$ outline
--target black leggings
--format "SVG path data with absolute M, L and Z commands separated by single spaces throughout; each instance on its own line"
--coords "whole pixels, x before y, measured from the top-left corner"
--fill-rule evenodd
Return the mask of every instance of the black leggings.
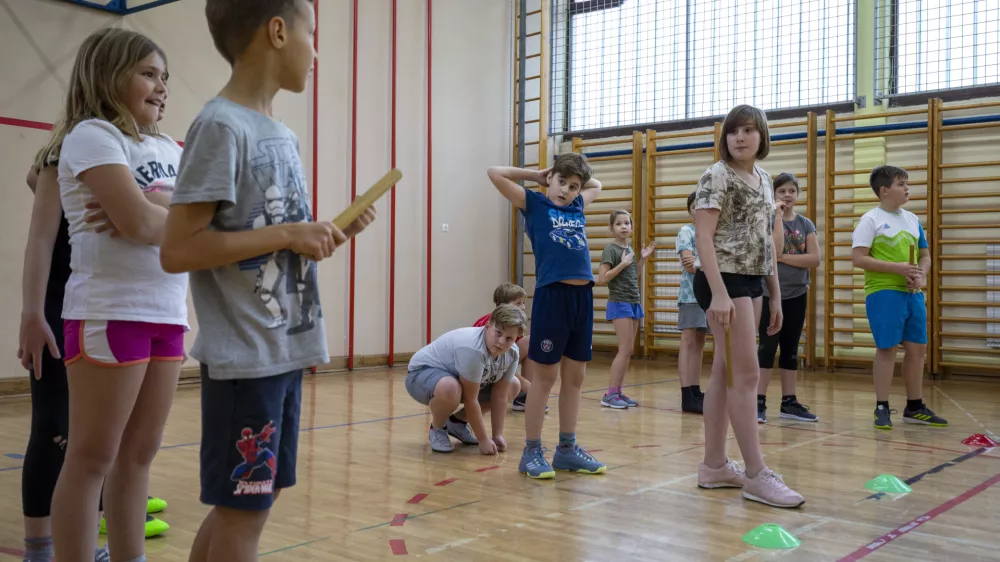
M 37 380 L 29 372 L 31 393 L 32 413 L 30 435 L 25 454 L 22 472 L 22 508 L 24 517 L 40 518 L 49 516 L 53 493 L 64 461 L 68 435 L 68 406 L 69 398 L 66 368 L 64 362 L 51 356 L 46 348 L 43 352 L 41 380 Z M 63 333 L 61 320 L 50 319 L 50 324 L 59 349 L 63 350 Z
M 775 355 L 780 344 L 779 369 L 798 370 L 798 350 L 807 311 L 808 292 L 799 296 L 781 300 L 783 315 L 783 322 L 781 330 L 776 335 L 767 335 L 767 329 L 770 323 L 769 300 L 767 296 L 763 296 L 759 330 L 758 359 L 759 369 L 773 369 Z

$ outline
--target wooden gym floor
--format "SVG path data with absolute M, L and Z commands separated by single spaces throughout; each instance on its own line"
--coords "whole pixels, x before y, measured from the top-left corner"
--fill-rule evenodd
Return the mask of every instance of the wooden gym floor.
M 609 365 L 599 361 L 591 364 L 577 435 L 610 468 L 606 476 L 557 475 L 556 481 L 532 481 L 516 472 L 525 428 L 522 413 L 508 412 L 506 436 L 511 450 L 494 458 L 481 456 L 473 446 L 448 454 L 431 454 L 427 441 L 428 418 L 423 407 L 411 400 L 404 389 L 404 369 L 332 374 L 308 378 L 304 390 L 297 486 L 285 492 L 275 507 L 261 543 L 261 558 L 268 561 L 359 561 L 416 558 L 473 561 L 677 561 L 818 560 L 1000 560 L 1000 451 L 962 445 L 972 433 L 1000 432 L 1000 386 L 994 383 L 959 381 L 925 382 L 925 401 L 952 426 L 939 429 L 902 424 L 902 381 L 896 377 L 891 405 L 898 410 L 892 432 L 871 427 L 874 399 L 871 378 L 858 374 L 800 374 L 798 395 L 821 419 L 816 424 L 778 419 L 779 384 L 775 378 L 770 394 L 769 423 L 759 430 L 768 463 L 808 500 L 802 509 L 781 510 L 742 500 L 738 490 L 698 490 L 694 479 L 702 454 L 701 416 L 680 413 L 676 368 L 663 363 L 634 362 L 627 383 L 642 407 L 621 412 L 599 407 Z M 191 385 L 178 389 L 162 448 L 153 467 L 152 492 L 170 505 L 160 516 L 172 526 L 165 535 L 147 541 L 149 561 L 186 561 L 189 546 L 206 510 L 198 501 L 199 390 Z M 21 545 L 20 460 L 28 434 L 30 407 L 25 397 L 0 404 L 0 502 L 0 562 L 16 559 Z M 743 534 L 763 523 L 778 523 L 803 542 L 791 551 L 760 550 L 740 541 Z M 898 498 L 873 496 L 863 484 L 880 474 L 893 474 L 911 483 L 913 492 Z M 544 438 L 550 448 L 557 442 L 557 400 L 551 400 Z M 740 459 L 734 439 L 729 454 Z

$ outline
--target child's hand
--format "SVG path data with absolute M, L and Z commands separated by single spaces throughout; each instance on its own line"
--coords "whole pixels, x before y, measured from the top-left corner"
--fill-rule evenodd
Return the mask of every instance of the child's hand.
M 621 263 L 623 268 L 627 267 L 633 263 L 634 259 L 634 252 L 627 252 L 622 256 Z
M 713 295 L 710 307 L 708 311 L 708 315 L 721 325 L 723 329 L 727 328 L 732 322 L 735 316 L 735 307 L 730 297 L 726 294 L 720 294 L 718 295 Z
M 537 176 L 534 180 L 539 186 L 543 187 L 547 187 L 548 176 L 551 172 L 551 168 L 547 168 L 549 169 L 539 170 Z
M 23 367 L 32 372 L 36 380 L 40 380 L 42 375 L 42 367 L 43 349 L 47 347 L 52 357 L 57 359 L 61 358 L 52 330 L 42 314 L 30 316 L 22 316 L 19 337 L 19 345 L 17 355 Z
M 896 273 L 905 277 L 908 279 L 923 275 L 923 269 L 918 265 L 906 263 L 897 263 L 895 266 Z
M 120 237 L 121 235 L 116 226 L 110 219 L 105 211 L 101 207 L 97 201 L 88 203 L 84 207 L 88 210 L 97 212 L 85 218 L 85 222 L 92 224 L 99 223 L 94 233 L 101 233 L 109 231 L 112 238 Z
M 775 206 L 776 215 L 780 216 L 784 213 L 787 208 L 787 204 L 783 201 L 776 201 Z
M 921 268 L 919 273 L 915 275 L 907 276 L 907 285 L 909 290 L 915 291 L 923 289 L 925 285 L 926 279 Z
M 503 436 L 499 435 L 494 435 L 492 438 L 499 452 L 504 452 L 507 448 L 507 444 Z
M 479 449 L 481 454 L 486 455 L 496 455 L 498 452 L 498 447 L 496 443 L 491 438 L 487 438 L 479 442 Z
M 641 250 L 641 259 L 645 260 L 651 256 L 655 249 L 655 241 L 651 241 L 650 244 Z
M 348 226 L 344 231 L 344 235 L 349 239 L 359 234 L 368 226 L 375 221 L 377 214 L 375 207 L 371 206 L 362 213 L 362 215 Z
M 769 299 L 770 303 L 769 307 L 770 309 L 770 322 L 767 331 L 768 335 L 772 336 L 780 332 L 783 322 L 783 312 L 780 299 Z
M 332 222 L 326 221 L 319 222 L 297 223 L 289 225 L 292 229 L 292 240 L 289 249 L 314 261 L 320 261 L 331 256 L 338 246 L 342 245 L 347 239 L 346 235 L 337 228 Z
M 695 264 L 695 259 L 693 255 L 688 256 L 682 256 L 681 259 L 682 266 L 687 269 L 688 268 L 693 268 Z

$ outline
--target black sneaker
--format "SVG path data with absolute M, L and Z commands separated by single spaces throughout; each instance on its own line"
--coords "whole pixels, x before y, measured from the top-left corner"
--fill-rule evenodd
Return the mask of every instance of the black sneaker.
M 521 392 L 513 401 L 512 404 L 512 410 L 515 411 L 521 412 L 525 411 L 526 393 Z
M 703 414 L 703 399 L 697 395 L 689 395 L 687 396 L 682 396 L 682 412 L 699 414 Z
M 892 410 L 878 404 L 874 412 L 874 420 L 873 424 L 875 428 L 882 429 L 892 429 L 893 425 L 890 416 L 898 411 Z
M 762 401 L 758 400 L 757 405 L 757 422 L 760 424 L 766 424 L 766 403 Z
M 904 423 L 928 425 L 935 427 L 948 427 L 948 421 L 938 416 L 925 405 L 923 405 L 918 410 L 911 410 L 904 408 L 903 415 L 903 419 Z
M 781 402 L 779 417 L 780 418 L 811 422 L 818 422 L 818 417 L 810 412 L 808 407 L 796 401 Z

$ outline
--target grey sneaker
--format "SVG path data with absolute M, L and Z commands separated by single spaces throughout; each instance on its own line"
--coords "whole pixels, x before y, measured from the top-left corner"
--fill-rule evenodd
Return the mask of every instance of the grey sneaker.
M 616 394 L 605 394 L 601 401 L 601 406 L 615 409 L 627 409 L 630 405 L 623 400 L 619 394 L 615 393 Z
M 96 550 L 95 555 L 95 562 L 111 562 L 110 554 L 107 547 L 101 547 Z
M 638 407 L 638 402 L 624 394 L 624 392 L 620 392 L 619 397 L 630 407 Z
M 466 445 L 478 445 L 478 440 L 467 423 L 456 423 L 449 419 L 446 423 L 446 428 L 447 434 L 459 440 Z
M 758 399 L 757 406 L 757 422 L 760 424 L 766 424 L 766 404 Z
M 453 447 L 446 429 L 437 429 L 432 426 L 429 430 L 429 440 L 432 450 L 436 452 L 447 453 L 453 452 Z
M 874 420 L 873 424 L 875 428 L 891 430 L 893 426 L 891 419 L 891 414 L 897 413 L 896 410 L 889 409 L 878 404 L 874 412 Z

